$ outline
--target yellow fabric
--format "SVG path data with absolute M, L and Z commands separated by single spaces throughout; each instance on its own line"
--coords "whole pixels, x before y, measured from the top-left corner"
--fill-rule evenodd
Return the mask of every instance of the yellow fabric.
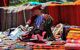
M 14 49 L 17 50 L 25 50 L 23 49 Z
M 67 36 L 67 39 L 80 39 L 80 31 L 72 30 L 70 30 Z

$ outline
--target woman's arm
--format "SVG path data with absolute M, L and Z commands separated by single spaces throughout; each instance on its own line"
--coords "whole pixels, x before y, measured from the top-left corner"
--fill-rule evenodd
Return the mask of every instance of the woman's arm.
M 31 19 L 29 19 L 26 23 L 30 25 L 31 23 Z

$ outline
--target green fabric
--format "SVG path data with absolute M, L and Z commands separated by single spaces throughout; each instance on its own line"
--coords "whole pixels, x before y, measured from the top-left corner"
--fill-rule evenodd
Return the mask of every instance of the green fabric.
M 44 26 L 44 28 L 46 32 L 46 35 L 49 39 L 49 37 L 53 36 L 51 29 L 52 23 L 53 22 L 51 18 L 49 18 L 45 21 Z

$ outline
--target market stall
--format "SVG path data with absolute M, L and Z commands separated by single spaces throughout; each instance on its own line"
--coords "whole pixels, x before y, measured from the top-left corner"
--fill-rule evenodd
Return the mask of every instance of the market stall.
M 80 19 L 79 21 L 80 12 L 79 14 L 80 8 L 79 10 L 80 6 L 78 3 L 80 2 L 71 2 L 67 3 L 55 2 L 48 2 L 44 3 L 34 2 L 28 2 L 30 3 L 19 6 L 4 7 L 0 7 L 0 50 L 80 50 L 80 23 L 79 25 Z

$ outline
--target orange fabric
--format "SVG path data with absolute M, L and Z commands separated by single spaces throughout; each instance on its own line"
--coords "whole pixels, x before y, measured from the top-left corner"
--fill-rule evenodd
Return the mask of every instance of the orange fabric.
M 73 28 L 73 30 L 70 30 L 67 36 L 67 39 L 71 39 L 75 40 L 80 39 L 80 32 L 78 28 L 74 28 L 76 29 Z M 77 30 L 78 29 L 78 32 Z
M 77 0 L 73 3 L 77 4 L 80 4 L 80 0 Z

